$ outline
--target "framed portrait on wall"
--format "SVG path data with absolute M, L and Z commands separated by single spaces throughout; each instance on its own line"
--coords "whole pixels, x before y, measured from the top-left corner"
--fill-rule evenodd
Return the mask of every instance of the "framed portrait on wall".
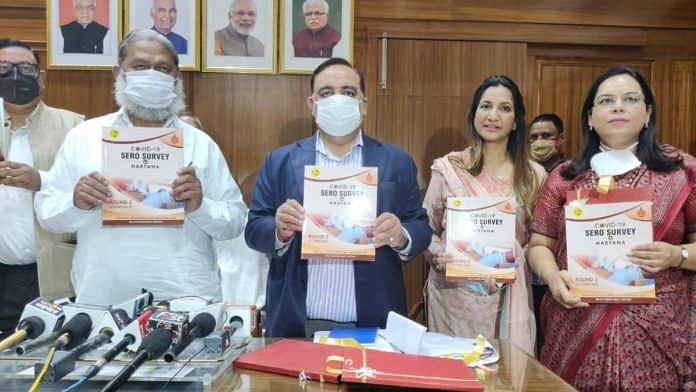
M 278 0 L 203 0 L 203 71 L 212 72 L 256 73 L 261 74 L 277 73 L 277 22 Z
M 200 69 L 199 28 L 200 13 L 199 0 L 124 0 L 125 13 L 124 28 L 124 35 L 135 29 L 150 29 L 164 35 L 173 45 L 179 57 L 179 68 L 184 71 Z
M 47 31 L 48 69 L 110 69 L 117 61 L 117 54 L 120 31 L 122 11 L 118 0 L 47 0 Z
M 352 62 L 353 54 L 353 0 L 281 0 L 281 6 L 280 73 L 298 74 L 311 73 L 315 68 L 328 58 L 335 57 L 342 57 Z

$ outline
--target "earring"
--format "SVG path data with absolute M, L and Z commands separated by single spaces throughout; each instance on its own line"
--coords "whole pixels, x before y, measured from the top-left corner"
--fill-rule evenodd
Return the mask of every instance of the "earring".
M 646 121 L 645 126 L 646 130 L 647 129 L 649 125 L 649 121 L 650 120 Z
M 593 132 L 594 130 L 592 125 L 589 125 L 589 128 L 590 132 Z

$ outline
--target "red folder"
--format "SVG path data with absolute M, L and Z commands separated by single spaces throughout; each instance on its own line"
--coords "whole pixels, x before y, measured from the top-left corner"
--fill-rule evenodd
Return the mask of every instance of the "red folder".
M 474 374 L 462 360 L 457 360 L 417 355 L 413 355 L 352 348 L 344 348 L 344 360 L 341 381 L 345 382 L 407 387 L 412 388 L 425 388 L 458 391 L 484 391 L 483 385 L 479 382 Z
M 298 377 L 306 377 L 306 379 L 338 383 L 341 370 L 341 362 L 331 368 L 327 366 L 327 360 L 331 362 L 341 357 L 344 347 L 312 343 L 303 341 L 283 339 L 255 351 L 245 354 L 234 360 L 233 365 L 237 367 L 263 371 Z
M 284 339 L 240 357 L 233 362 L 236 367 L 256 370 L 333 383 L 344 382 L 406 387 L 411 388 L 425 388 L 458 391 L 484 391 L 483 386 L 463 361 L 433 357 L 380 351 L 313 343 L 302 341 Z

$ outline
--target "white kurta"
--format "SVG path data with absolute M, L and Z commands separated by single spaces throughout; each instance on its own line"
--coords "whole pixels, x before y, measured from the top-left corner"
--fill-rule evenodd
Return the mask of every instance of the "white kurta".
M 239 189 L 231 176 L 225 160 L 219 148 L 208 135 L 175 118 L 170 119 L 164 127 L 184 128 L 184 163 L 192 162 L 203 191 L 203 201 L 201 207 L 193 213 L 186 213 L 184 227 L 112 227 L 102 226 L 100 206 L 88 211 L 77 209 L 73 203 L 73 191 L 80 178 L 101 169 L 101 130 L 103 126 L 133 126 L 125 113 L 121 111 L 84 122 L 70 131 L 56 158 L 55 164 L 46 176 L 44 189 L 35 196 L 35 208 L 38 221 L 46 230 L 54 232 L 77 232 L 78 242 L 73 261 L 71 276 L 78 302 L 103 305 L 119 303 L 140 293 L 142 287 L 153 292 L 157 300 L 187 295 L 221 298 L 220 273 L 215 261 L 212 239 L 224 240 L 236 237 L 243 230 L 245 219 L 245 206 Z
M 33 191 L 17 187 L 0 185 L 0 218 L 0 263 L 8 265 L 25 265 L 36 263 L 36 247 L 33 208 Z M 23 163 L 33 167 L 33 158 L 26 126 L 11 133 L 10 140 L 11 149 L 4 152 L 6 160 Z

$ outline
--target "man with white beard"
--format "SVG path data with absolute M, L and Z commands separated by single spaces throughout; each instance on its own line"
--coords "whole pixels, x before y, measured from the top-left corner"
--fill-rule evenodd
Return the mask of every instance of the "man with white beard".
M 213 251 L 212 239 L 224 240 L 236 237 L 244 227 L 245 207 L 238 187 L 232 178 L 222 153 L 210 136 L 178 119 L 176 114 L 185 108 L 185 97 L 179 76 L 177 52 L 164 36 L 149 30 L 135 30 L 127 35 L 120 44 L 118 65 L 113 68 L 115 80 L 115 98 L 120 111 L 87 121 L 72 129 L 66 138 L 47 177 L 47 186 L 36 195 L 35 206 L 38 221 L 46 230 L 54 232 L 77 232 L 78 241 L 73 261 L 71 276 L 78 302 L 102 305 L 118 303 L 139 294 L 142 287 L 150 290 L 158 300 L 190 295 L 217 299 L 221 297 L 220 276 Z M 179 170 L 172 186 L 175 199 L 184 202 L 185 224 L 181 227 L 102 227 L 101 207 L 111 196 L 106 178 L 101 174 L 101 131 L 104 126 L 181 128 L 184 132 L 184 161 L 192 163 Z

